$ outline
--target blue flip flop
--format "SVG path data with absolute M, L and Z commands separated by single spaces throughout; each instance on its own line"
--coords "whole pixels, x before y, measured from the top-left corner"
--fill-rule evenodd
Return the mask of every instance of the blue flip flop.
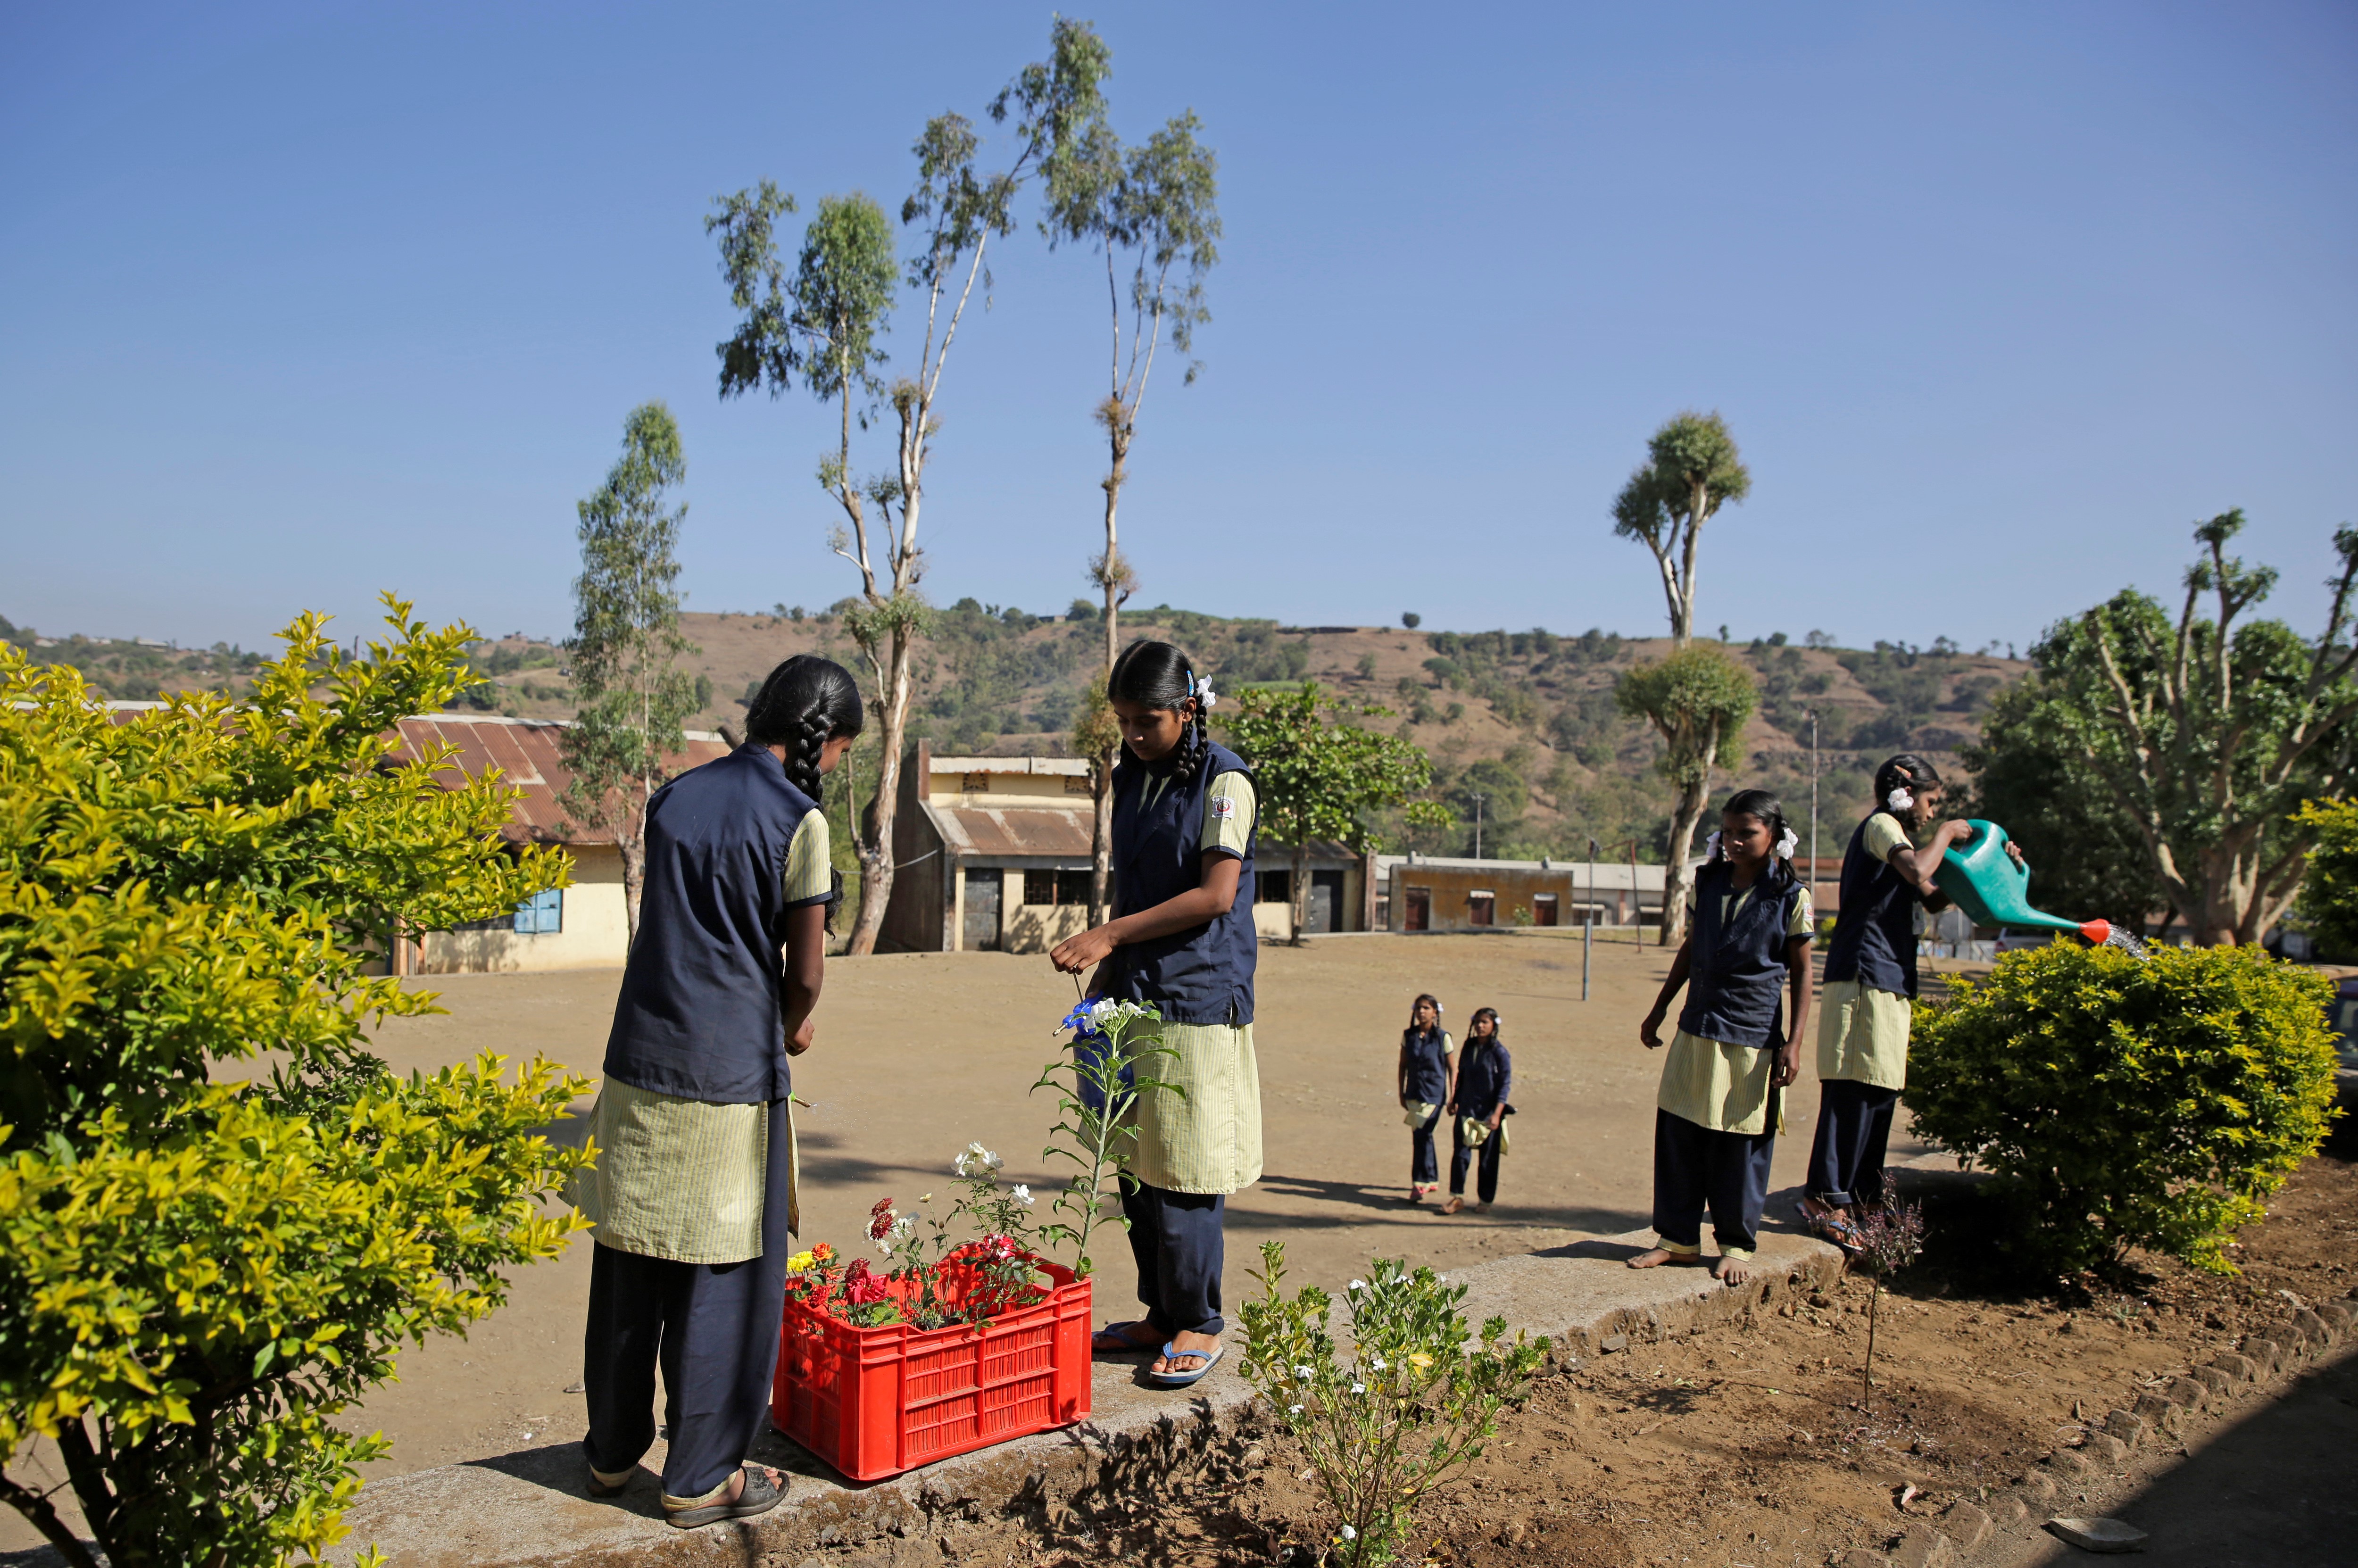
M 1167 1342 L 1162 1351 L 1163 1357 L 1167 1360 L 1179 1356 L 1207 1357 L 1203 1366 L 1192 1372 L 1177 1373 L 1156 1373 L 1149 1371 L 1148 1376 L 1162 1387 L 1175 1388 L 1189 1386 L 1204 1378 L 1225 1355 L 1225 1345 L 1217 1345 L 1209 1352 L 1198 1350 L 1179 1351 Z
M 1092 1354 L 1119 1355 L 1149 1353 L 1151 1346 L 1131 1342 L 1119 1336 L 1120 1331 L 1138 1325 L 1143 1320 L 1130 1320 L 1109 1324 L 1103 1328 L 1094 1331 L 1091 1337 Z M 1107 1336 L 1117 1336 L 1111 1344 L 1102 1342 Z

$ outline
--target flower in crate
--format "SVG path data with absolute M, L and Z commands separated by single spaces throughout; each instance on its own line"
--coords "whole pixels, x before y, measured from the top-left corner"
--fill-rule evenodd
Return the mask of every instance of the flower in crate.
M 1004 1162 L 1001 1157 L 988 1149 L 978 1141 L 970 1142 L 957 1156 L 955 1162 L 955 1173 L 963 1179 L 995 1178 Z
M 844 1286 L 847 1300 L 851 1305 L 861 1306 L 887 1301 L 891 1297 L 884 1277 L 874 1273 L 865 1259 L 852 1260 L 846 1273 Z
M 1018 1184 L 1013 1186 L 1011 1195 L 1012 1201 L 1023 1207 L 1031 1207 L 1034 1200 L 1027 1184 Z
M 800 1275 L 809 1271 L 814 1265 L 816 1261 L 815 1250 L 806 1250 L 791 1256 L 787 1263 L 787 1271 L 790 1274 Z
M 873 1207 L 866 1232 L 870 1240 L 883 1246 L 894 1229 L 898 1217 L 892 1197 L 881 1198 Z

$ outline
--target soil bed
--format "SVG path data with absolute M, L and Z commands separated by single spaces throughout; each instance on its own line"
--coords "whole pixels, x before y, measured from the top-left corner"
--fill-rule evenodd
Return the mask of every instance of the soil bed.
M 2288 1318 L 2298 1303 L 2353 1295 L 2352 1238 L 2358 1233 L 2358 1130 L 2346 1121 L 2334 1143 L 2298 1172 L 2264 1221 L 2243 1233 L 2241 1278 L 2214 1278 L 2162 1259 L 2133 1258 L 2133 1277 L 2054 1299 L 2006 1289 L 1985 1268 L 1987 1205 L 1954 1175 L 1921 1183 L 1931 1232 L 1930 1250 L 1882 1302 L 1871 1414 L 1859 1408 L 1869 1283 L 1862 1277 L 1744 1325 L 1629 1349 L 1541 1381 L 1469 1476 L 1422 1510 L 1407 1563 L 1599 1568 L 1632 1563 L 1790 1565 L 1834 1563 L 1853 1546 L 1888 1551 L 1910 1524 L 2017 1483 L 2043 1457 L 2168 1379 Z M 968 1523 L 941 1543 L 962 1563 L 1201 1564 L 1314 1561 L 1331 1526 L 1290 1442 L 1244 1432 L 1184 1478 L 1134 1475 L 1054 1513 Z

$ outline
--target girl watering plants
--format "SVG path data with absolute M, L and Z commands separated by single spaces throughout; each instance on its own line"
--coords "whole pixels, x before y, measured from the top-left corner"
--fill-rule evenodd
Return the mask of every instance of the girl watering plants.
M 1258 1180 L 1261 1171 L 1260 1097 L 1252 1029 L 1257 938 L 1252 921 L 1257 795 L 1245 762 L 1205 734 L 1215 695 L 1182 652 L 1167 643 L 1143 640 L 1123 651 L 1109 677 L 1108 694 L 1124 741 L 1111 783 L 1115 918 L 1057 945 L 1050 957 L 1061 972 L 1094 970 L 1092 994 L 1157 1007 L 1164 1020 L 1157 1087 L 1140 1091 L 1136 1148 L 1120 1184 L 1145 1318 L 1109 1325 L 1092 1342 L 1100 1353 L 1154 1351 L 1149 1378 L 1169 1388 L 1195 1383 L 1219 1360 L 1225 1197 Z
M 595 1227 L 583 1377 L 590 1417 L 584 1445 L 593 1497 L 620 1495 L 657 1434 L 652 1407 L 659 1363 L 667 1399 L 662 1506 L 668 1522 L 684 1528 L 764 1512 L 784 1496 L 778 1471 L 742 1464 L 764 1421 L 777 1349 L 795 1198 L 789 1058 L 810 1049 L 834 883 L 821 783 L 863 728 L 862 706 L 851 676 L 833 662 L 803 654 L 773 669 L 747 710 L 747 742 L 728 756 L 683 773 L 651 796 L 646 814 L 646 858 L 639 931 L 627 958 L 591 1123 L 599 1158 L 574 1196 Z
M 1419 1204 L 1438 1186 L 1439 1172 L 1433 1129 L 1454 1098 L 1456 1064 L 1453 1038 L 1440 1026 L 1441 1004 L 1432 994 L 1420 994 L 1412 1003 L 1411 1022 L 1402 1033 L 1398 1067 L 1400 1104 L 1412 1130 L 1412 1178 L 1407 1201 Z
M 1842 864 L 1839 909 L 1827 958 L 1817 1046 L 1821 1107 L 1801 1208 L 1811 1227 L 1848 1249 L 1855 1248 L 1854 1207 L 1880 1201 L 1884 1162 L 1894 1108 L 1905 1083 L 1913 998 L 1918 989 L 1916 909 L 1946 906 L 1932 880 L 1949 846 L 1971 840 L 1975 830 L 1963 818 L 1932 825 L 1943 797 L 1943 783 L 1930 762 L 1905 752 L 1885 761 L 1874 777 L 1876 806 L 1854 833 Z M 2009 841 L 2006 849 L 2018 862 L 2020 850 Z
M 1781 1115 L 1781 1092 L 1798 1075 L 1798 1043 L 1810 1013 L 1811 895 L 1789 864 L 1796 840 L 1774 795 L 1751 788 L 1731 795 L 1695 887 L 1694 917 L 1655 1004 L 1639 1031 L 1647 1049 L 1661 1048 L 1659 1030 L 1672 998 L 1684 987 L 1688 996 L 1661 1072 L 1655 1131 L 1653 1217 L 1659 1245 L 1628 1261 L 1632 1269 L 1702 1261 L 1701 1219 L 1708 1206 L 1719 1254 L 1713 1274 L 1729 1286 L 1748 1279 Z

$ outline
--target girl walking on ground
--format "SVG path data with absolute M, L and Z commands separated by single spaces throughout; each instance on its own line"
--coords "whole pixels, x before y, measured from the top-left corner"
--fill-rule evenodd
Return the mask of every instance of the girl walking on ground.
M 1408 1202 L 1418 1203 L 1436 1189 L 1440 1178 L 1433 1130 L 1454 1098 L 1455 1076 L 1455 1042 L 1440 1026 L 1441 1005 L 1432 994 L 1420 994 L 1412 1004 L 1411 1022 L 1402 1034 L 1398 1069 L 1400 1102 L 1412 1128 L 1412 1176 Z
M 1946 907 L 1931 878 L 1948 847 L 1974 836 L 1969 822 L 1954 818 L 1931 827 L 1943 796 L 1942 781 L 1931 764 L 1914 754 L 1898 754 L 1878 767 L 1874 784 L 1877 807 L 1856 828 L 1843 858 L 1838 916 L 1828 951 L 1817 1046 L 1821 1107 L 1801 1204 L 1801 1215 L 1813 1229 L 1847 1247 L 1855 1240 L 1851 1211 L 1860 1203 L 1880 1203 L 1886 1151 L 1896 1102 L 1905 1084 L 1913 999 L 1918 989 L 1916 909 Z M 2011 842 L 2006 847 L 2018 862 L 2021 853 Z
M 1713 1274 L 1731 1286 L 1748 1279 L 1781 1115 L 1781 1090 L 1798 1076 L 1798 1041 L 1811 1012 L 1811 895 L 1789 864 L 1796 840 L 1775 797 L 1764 790 L 1747 789 L 1730 796 L 1711 857 L 1697 875 L 1692 924 L 1639 1036 L 1648 1050 L 1662 1047 L 1659 1031 L 1672 998 L 1683 988 L 1688 997 L 1662 1069 L 1655 1123 L 1653 1223 L 1659 1245 L 1629 1260 L 1630 1268 L 1702 1262 L 1701 1220 L 1708 1206 L 1719 1254 Z M 1784 1028 L 1788 997 L 1792 1031 Z
M 1471 1015 L 1468 1037 L 1460 1052 L 1447 1111 L 1452 1120 L 1453 1144 L 1449 1182 L 1451 1196 L 1441 1212 L 1451 1215 L 1463 1212 L 1465 1184 L 1469 1164 L 1478 1157 L 1477 1193 L 1481 1207 L 1487 1210 L 1496 1200 L 1500 1161 L 1506 1145 L 1502 1119 L 1514 1111 L 1507 1098 L 1511 1088 L 1511 1059 L 1498 1033 L 1499 1016 L 1494 1008 L 1483 1007 Z
M 742 1464 L 766 1417 L 795 1207 L 790 1058 L 810 1049 L 834 883 L 821 783 L 863 728 L 862 706 L 851 676 L 833 662 L 803 654 L 773 669 L 748 709 L 744 746 L 675 778 L 648 801 L 640 926 L 626 963 L 591 1123 L 600 1157 L 574 1194 L 595 1229 L 584 1353 L 591 1495 L 620 1495 L 657 1434 L 652 1404 L 661 1366 L 670 1440 L 663 1468 L 663 1511 L 684 1528 L 764 1512 L 781 1500 L 784 1482 L 777 1470 Z
M 1050 957 L 1062 972 L 1094 970 L 1092 994 L 1154 1005 L 1164 1019 L 1161 1044 L 1177 1054 L 1156 1059 L 1152 1076 L 1174 1087 L 1141 1092 L 1135 1147 L 1122 1178 L 1123 1200 L 1145 1317 L 1100 1329 L 1092 1344 L 1099 1353 L 1156 1351 L 1149 1377 L 1170 1388 L 1198 1381 L 1221 1357 L 1225 1199 L 1262 1173 L 1260 1098 L 1252 1031 L 1257 939 L 1252 919 L 1257 797 L 1247 764 L 1205 733 L 1215 694 L 1176 647 L 1142 640 L 1116 660 L 1107 690 L 1124 741 L 1111 780 L 1115 918 L 1057 945 Z

